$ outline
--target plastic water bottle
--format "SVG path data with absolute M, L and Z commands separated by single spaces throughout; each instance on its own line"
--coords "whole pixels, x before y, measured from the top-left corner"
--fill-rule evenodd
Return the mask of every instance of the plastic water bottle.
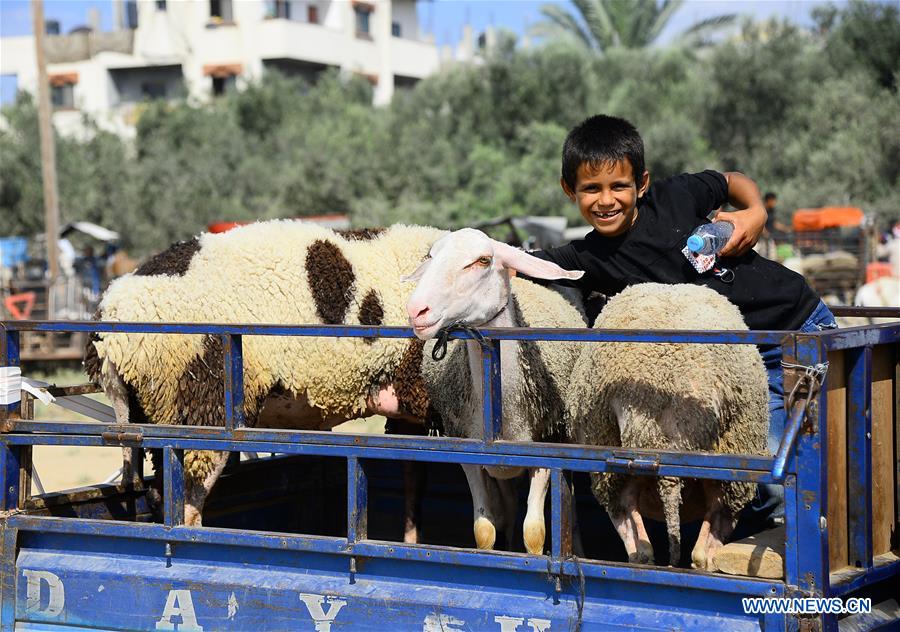
M 734 227 L 730 222 L 723 221 L 719 222 L 704 224 L 695 229 L 687 241 L 687 246 L 690 251 L 696 254 L 707 255 L 711 255 L 720 251 L 728 241 L 733 233 Z

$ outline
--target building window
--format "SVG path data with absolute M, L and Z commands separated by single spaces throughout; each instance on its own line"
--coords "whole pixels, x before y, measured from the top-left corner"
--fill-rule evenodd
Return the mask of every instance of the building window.
M 167 4 L 166 0 L 156 0 L 156 7 L 158 11 L 166 11 L 167 9 Z
M 63 109 L 74 109 L 74 85 L 69 83 L 56 85 L 51 85 L 51 102 L 54 108 Z
M 356 30 L 357 36 L 371 37 L 370 30 L 370 15 L 373 9 L 371 5 L 359 3 L 354 5 L 354 9 L 356 22 Z
M 265 17 L 268 19 L 278 18 L 283 19 L 290 19 L 290 4 L 289 0 L 267 0 L 265 4 Z
M 162 82 L 152 81 L 148 81 L 141 84 L 141 94 L 146 99 L 153 100 L 165 98 L 167 93 L 166 84 Z
M 420 79 L 415 77 L 399 75 L 394 75 L 394 86 L 396 90 L 408 89 L 412 88 L 419 83 Z
M 236 79 L 235 75 L 228 75 L 230 76 L 216 77 L 212 77 L 212 92 L 214 96 L 222 96 L 234 90 L 236 83 Z
M 137 0 L 127 0 L 125 6 L 126 28 L 133 30 L 138 28 L 138 17 Z
M 236 86 L 236 77 L 242 73 L 242 64 L 214 64 L 203 66 L 203 74 L 210 77 L 211 92 L 215 96 L 220 96 L 225 94 L 234 90 Z
M 318 24 L 319 22 L 318 7 L 314 5 L 307 6 L 307 19 L 308 23 L 313 24 Z
M 209 4 L 210 8 L 210 17 L 212 21 L 219 22 L 233 22 L 232 0 L 210 0 Z
M 48 78 L 51 92 L 50 97 L 52 106 L 59 109 L 75 109 L 74 94 L 74 86 L 78 81 L 78 72 L 71 72 L 69 73 L 51 73 Z

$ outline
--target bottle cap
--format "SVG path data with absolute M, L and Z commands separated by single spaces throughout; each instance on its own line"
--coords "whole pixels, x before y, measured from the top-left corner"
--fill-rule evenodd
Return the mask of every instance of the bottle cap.
M 687 246 L 690 251 L 696 253 L 703 249 L 705 241 L 700 235 L 691 235 L 687 241 Z

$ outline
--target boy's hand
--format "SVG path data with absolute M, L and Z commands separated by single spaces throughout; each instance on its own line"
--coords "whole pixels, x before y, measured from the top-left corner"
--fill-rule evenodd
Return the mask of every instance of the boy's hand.
M 750 250 L 757 242 L 766 224 L 767 214 L 764 207 L 760 206 L 727 213 L 720 213 L 713 221 L 726 221 L 734 225 L 734 230 L 727 244 L 722 249 L 719 254 L 724 257 L 741 256 Z
M 734 225 L 734 230 L 732 236 L 719 254 L 726 257 L 741 256 L 748 251 L 755 245 L 764 229 L 768 215 L 760 196 L 758 187 L 754 181 L 739 172 L 728 172 L 723 174 L 728 185 L 728 195 L 729 203 L 739 210 L 729 213 L 719 214 L 714 221 L 728 221 Z

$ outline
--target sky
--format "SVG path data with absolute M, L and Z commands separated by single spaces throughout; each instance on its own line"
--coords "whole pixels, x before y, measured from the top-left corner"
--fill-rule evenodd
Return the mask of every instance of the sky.
M 548 2 L 544 0 L 419 0 L 418 11 L 422 33 L 433 33 L 437 45 L 455 44 L 459 40 L 464 24 L 471 24 L 476 34 L 491 26 L 510 30 L 519 35 L 526 33 L 529 27 L 540 20 L 540 7 Z M 810 25 L 810 10 L 823 1 L 816 0 L 687 0 L 660 37 L 660 43 L 665 43 L 692 23 L 708 17 L 729 13 L 745 14 L 759 20 L 775 17 L 787 18 L 800 25 Z M 44 0 L 45 19 L 59 19 L 62 33 L 87 23 L 88 11 L 94 7 L 99 11 L 103 30 L 112 30 L 113 12 L 111 0 Z M 0 37 L 27 35 L 31 33 L 30 0 L 0 0 Z M 15 83 L 11 77 L 0 77 L 0 103 L 6 103 L 14 97 Z M 549 0 L 570 6 L 569 0 Z

